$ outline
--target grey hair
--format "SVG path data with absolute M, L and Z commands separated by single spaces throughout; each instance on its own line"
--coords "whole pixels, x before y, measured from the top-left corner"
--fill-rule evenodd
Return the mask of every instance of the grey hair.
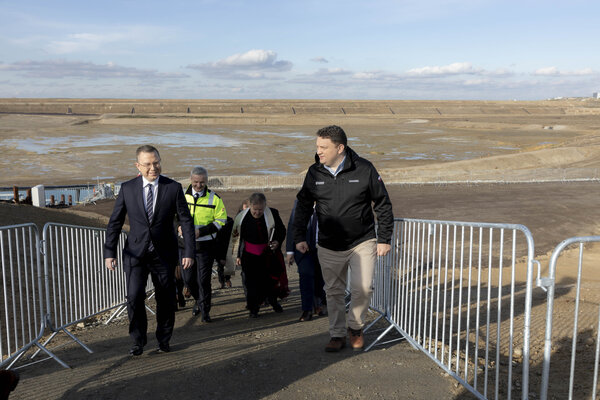
M 264 204 L 267 202 L 266 197 L 263 193 L 257 192 L 258 193 L 253 193 L 248 199 L 251 205 Z
M 208 179 L 208 173 L 206 169 L 200 166 L 195 166 L 191 171 L 190 175 L 193 176 L 193 175 L 204 176 Z

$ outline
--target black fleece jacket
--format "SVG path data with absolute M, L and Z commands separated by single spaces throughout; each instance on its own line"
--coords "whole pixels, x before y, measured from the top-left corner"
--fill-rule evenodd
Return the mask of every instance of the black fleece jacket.
M 367 160 L 358 156 L 351 148 L 346 147 L 346 158 L 342 169 L 335 177 L 319 162 L 319 158 L 315 154 L 315 163 L 309 168 L 302 187 L 297 196 L 298 201 L 294 221 L 294 242 L 298 243 L 306 240 L 307 223 L 313 212 L 313 205 L 315 201 L 319 225 L 318 242 L 319 246 L 336 251 L 348 250 L 365 241 L 377 237 L 377 243 L 390 243 L 393 230 L 393 215 L 391 202 L 384 184 L 374 166 Z M 376 236 L 373 210 L 377 216 L 378 231 Z

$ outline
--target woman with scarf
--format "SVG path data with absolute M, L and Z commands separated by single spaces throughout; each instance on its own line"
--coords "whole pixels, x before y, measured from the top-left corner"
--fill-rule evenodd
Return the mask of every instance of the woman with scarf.
M 277 210 L 267 207 L 267 201 L 264 193 L 254 193 L 249 197 L 250 207 L 237 215 L 234 221 L 230 243 L 232 249 L 239 243 L 237 255 L 229 252 L 228 256 L 236 257 L 236 264 L 242 266 L 247 290 L 247 306 L 251 318 L 256 318 L 262 303 L 267 300 L 275 312 L 282 312 L 283 310 L 277 299 L 286 297 L 289 293 L 285 268 L 281 247 L 286 234 L 286 229 Z

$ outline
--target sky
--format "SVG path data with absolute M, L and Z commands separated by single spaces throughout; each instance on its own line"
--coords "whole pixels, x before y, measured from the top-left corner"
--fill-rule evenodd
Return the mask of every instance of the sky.
M 463 100 L 537 100 L 558 97 L 589 97 L 600 90 L 600 1 L 510 0 L 302 0 L 287 0 L 53 1 L 42 0 L 10 1 L 0 0 L 0 98 L 30 98 L 298 99 Z

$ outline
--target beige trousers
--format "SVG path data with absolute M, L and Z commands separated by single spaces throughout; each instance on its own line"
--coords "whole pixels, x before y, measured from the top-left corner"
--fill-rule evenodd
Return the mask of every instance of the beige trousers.
M 335 251 L 318 247 L 318 257 L 321 264 L 327 298 L 327 306 L 329 321 L 329 331 L 331 337 L 346 337 L 347 326 L 353 329 L 362 329 L 373 289 L 372 285 L 374 269 L 377 255 L 376 238 L 364 242 L 349 250 L 341 251 Z M 346 315 L 345 292 L 347 287 L 348 269 L 350 273 L 350 285 L 351 301 L 348 313 L 348 321 L 346 326 Z

